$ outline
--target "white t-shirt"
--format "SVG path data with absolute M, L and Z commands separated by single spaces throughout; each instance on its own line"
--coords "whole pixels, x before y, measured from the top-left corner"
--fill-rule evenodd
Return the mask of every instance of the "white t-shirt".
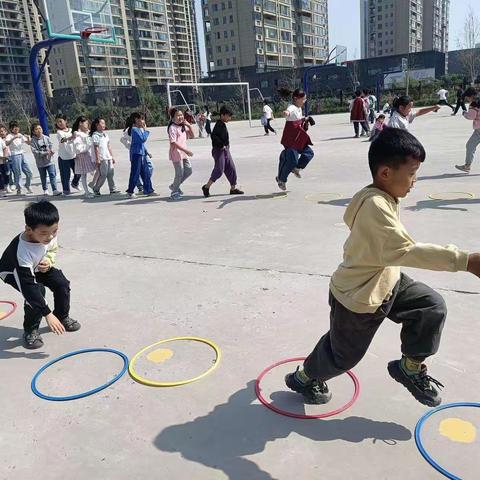
M 448 91 L 444 89 L 440 89 L 437 93 L 438 96 L 439 94 L 440 100 L 447 100 L 447 95 Z
M 272 118 L 273 111 L 270 106 L 266 105 L 263 108 L 263 112 L 265 117 L 267 120 Z
M 409 125 L 413 122 L 417 115 L 416 111 L 412 110 L 407 117 L 402 116 L 398 111 L 395 111 L 390 118 L 388 126 L 392 128 L 398 128 L 407 130 L 409 129 Z
M 290 105 L 286 110 L 289 114 L 286 118 L 286 121 L 293 121 L 300 120 L 304 118 L 302 110 L 303 109 L 294 105 Z
M 8 134 L 5 140 L 8 141 L 15 139 L 11 142 L 9 146 L 10 154 L 12 155 L 16 155 L 23 154 L 24 150 L 23 146 L 26 142 L 26 137 L 22 134 L 14 135 L 12 134 Z
M 49 244 L 45 245 L 41 243 L 36 243 L 28 242 L 24 237 L 24 233 L 20 235 L 17 251 L 17 255 L 19 266 L 29 268 L 34 273 L 36 269 L 49 250 L 51 250 L 55 248 L 57 244 L 57 237 L 53 238 Z
M 58 156 L 63 160 L 69 160 L 74 159 L 76 155 L 75 148 L 72 142 L 61 142 L 62 139 L 66 139 L 72 137 L 72 132 L 70 128 L 66 130 L 57 130 L 57 137 L 59 144 Z
M 98 146 L 100 159 L 101 161 L 110 160 L 112 159 L 112 155 L 110 153 L 109 148 L 109 139 L 108 135 L 104 132 L 95 132 L 92 136 L 93 145 Z M 93 159 L 96 160 L 96 158 Z
M 73 147 L 76 153 L 83 153 L 87 152 L 91 154 L 92 146 L 92 137 L 88 133 L 77 131 L 75 134 L 75 138 L 73 142 Z

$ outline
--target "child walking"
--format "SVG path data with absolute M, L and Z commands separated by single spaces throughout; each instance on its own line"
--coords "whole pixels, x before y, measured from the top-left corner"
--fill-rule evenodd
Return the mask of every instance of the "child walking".
M 233 115 L 232 111 L 223 105 L 220 110 L 220 118 L 216 123 L 211 135 L 212 145 L 212 155 L 214 159 L 215 165 L 208 182 L 202 186 L 203 196 L 210 197 L 210 188 L 224 173 L 230 184 L 230 194 L 233 195 L 245 194 L 237 186 L 237 177 L 236 168 L 230 152 L 230 147 L 229 136 L 226 124 L 230 121 Z
M 354 196 L 345 213 L 344 219 L 351 232 L 344 246 L 344 259 L 331 279 L 329 299 L 330 307 L 330 331 L 325 334 L 305 361 L 303 367 L 285 377 L 287 387 L 303 395 L 306 402 L 317 404 L 327 403 L 331 397 L 326 381 L 340 375 L 354 367 L 364 356 L 377 330 L 386 317 L 401 326 L 401 358 L 388 363 L 388 372 L 393 379 L 405 386 L 420 403 L 433 407 L 442 403 L 437 388 L 443 385 L 428 375 L 424 360 L 437 352 L 447 312 L 445 302 L 441 295 L 425 284 L 413 280 L 399 270 L 402 266 L 441 271 L 468 271 L 480 277 L 480 253 L 470 254 L 451 245 L 446 247 L 433 244 L 415 242 L 399 220 L 400 199 L 406 197 L 415 184 L 417 172 L 426 155 L 423 147 L 417 139 L 405 130 L 386 128 L 370 146 L 368 163 L 374 182 L 360 191 Z
M 12 172 L 17 195 L 22 195 L 21 182 L 21 177 L 22 171 L 25 176 L 25 187 L 27 194 L 32 194 L 31 185 L 33 174 L 25 157 L 24 146 L 26 144 L 30 144 L 30 136 L 21 134 L 19 125 L 16 121 L 12 121 L 9 125 L 10 133 L 4 137 L 3 136 L 7 132 L 0 128 L 0 136 L 5 139 L 6 146 L 9 148 L 10 154 L 9 161 L 10 175 Z
M 180 187 L 185 180 L 192 175 L 192 169 L 190 161 L 188 157 L 192 157 L 193 153 L 187 148 L 187 138 L 194 138 L 194 133 L 192 127 L 184 118 L 183 112 L 173 107 L 170 112 L 170 121 L 167 130 L 170 143 L 169 158 L 174 167 L 175 174 L 173 182 L 170 186 L 171 193 L 171 197 L 174 201 L 180 199 L 183 193 Z
M 384 114 L 380 114 L 377 118 L 373 127 L 369 140 L 370 142 L 374 141 L 383 130 L 384 126 L 385 118 L 386 118 Z
M 306 94 L 302 89 L 297 89 L 292 94 L 292 104 L 283 112 L 286 121 L 281 141 L 284 149 L 280 155 L 278 171 L 278 175 L 276 179 L 278 185 L 281 190 L 285 191 L 287 187 L 288 176 L 292 173 L 298 178 L 301 178 L 301 170 L 305 169 L 314 156 L 314 151 L 309 147 L 313 144 L 307 132 L 309 125 L 315 125 L 314 120 L 310 117 L 305 118 L 303 114 L 303 107 L 306 101 Z
M 31 140 L 30 144 L 40 176 L 42 188 L 44 195 L 49 195 L 47 184 L 47 175 L 48 175 L 53 195 L 57 196 L 63 193 L 57 190 L 56 179 L 56 169 L 52 159 L 54 154 L 52 142 L 49 137 L 43 134 L 43 129 L 39 123 L 33 123 L 31 127 Z
M 93 174 L 96 170 L 96 164 L 92 157 L 92 139 L 89 134 L 90 122 L 85 116 L 80 116 L 75 121 L 72 128 L 72 136 L 67 140 L 72 143 L 76 154 L 75 161 L 75 172 L 79 175 L 81 179 L 85 197 L 88 198 L 92 198 L 96 195 L 89 191 L 87 176 L 89 174 Z
M 66 116 L 62 115 L 58 115 L 55 119 L 55 124 L 57 131 L 57 137 L 59 145 L 58 160 L 59 169 L 63 192 L 64 195 L 70 195 L 70 181 L 71 173 L 73 174 L 73 178 L 71 184 L 72 189 L 79 192 L 81 191 L 79 187 L 80 177 L 80 173 L 75 171 L 75 162 L 76 154 L 74 144 L 69 140 L 72 136 L 72 130 L 68 126 Z
M 350 121 L 353 123 L 355 136 L 354 138 L 359 138 L 359 129 L 361 125 L 362 131 L 361 136 L 368 135 L 369 133 L 368 119 L 369 111 L 369 102 L 367 108 L 367 104 L 362 97 L 362 93 L 359 89 L 355 93 L 355 99 L 351 102 L 350 113 Z
M 151 170 L 148 164 L 148 153 L 145 144 L 150 134 L 146 129 L 146 124 L 144 115 L 139 113 L 134 113 L 131 117 L 132 125 L 128 128 L 127 133 L 131 138 L 130 149 L 130 156 L 131 168 L 127 193 L 130 198 L 135 198 L 134 188 L 138 186 L 140 177 L 141 177 L 143 186 L 143 193 L 148 196 L 155 195 L 151 180 Z
M 28 349 L 37 349 L 43 347 L 43 341 L 38 330 L 43 316 L 51 331 L 58 334 L 80 330 L 80 323 L 70 317 L 70 283 L 64 275 L 62 271 L 56 268 L 56 254 L 58 249 L 57 236 L 59 220 L 59 213 L 57 209 L 52 203 L 45 201 L 35 203 L 31 203 L 24 211 L 25 230 L 14 238 L 4 252 L 0 260 L 0 279 L 21 293 L 25 300 L 24 313 L 24 347 Z M 45 296 L 45 286 L 53 292 L 54 300 L 54 308 L 53 313 L 47 302 Z
M 115 162 L 112 151 L 109 136 L 105 133 L 106 125 L 104 118 L 96 117 L 91 125 L 90 134 L 92 138 L 94 157 L 97 167 L 97 171 L 92 186 L 94 194 L 97 196 L 101 195 L 100 190 L 107 180 L 110 192 L 110 194 L 121 193 L 116 187 L 114 180 L 114 166 Z
M 464 118 L 473 122 L 473 132 L 466 145 L 466 157 L 464 165 L 456 165 L 455 167 L 459 170 L 466 173 L 470 173 L 471 168 L 474 158 L 477 146 L 480 144 L 480 98 L 477 97 L 477 92 L 473 87 L 469 87 L 464 94 L 465 101 L 470 104 L 468 112 L 464 111 L 463 114 Z

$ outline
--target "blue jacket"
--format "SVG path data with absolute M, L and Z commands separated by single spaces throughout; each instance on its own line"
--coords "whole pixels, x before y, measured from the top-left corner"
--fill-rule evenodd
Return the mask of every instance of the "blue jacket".
M 143 129 L 137 127 L 133 127 L 131 132 L 131 136 L 130 155 L 141 155 L 143 156 L 147 154 L 147 150 L 145 146 L 145 142 L 146 142 L 150 134 L 150 132 Z

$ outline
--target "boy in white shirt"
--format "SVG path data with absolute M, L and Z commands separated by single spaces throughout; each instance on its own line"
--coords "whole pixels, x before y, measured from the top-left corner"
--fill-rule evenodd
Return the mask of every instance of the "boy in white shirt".
M 10 132 L 8 135 L 5 127 L 0 128 L 0 137 L 4 138 L 6 145 L 9 149 L 10 153 L 9 160 L 9 167 L 13 174 L 17 195 L 22 195 L 21 184 L 21 173 L 23 172 L 25 176 L 25 186 L 27 194 L 31 194 L 33 193 L 30 187 L 33 174 L 26 160 L 24 153 L 24 144 L 30 144 L 30 136 L 21 134 L 19 125 L 16 121 L 12 121 L 9 125 Z
M 265 135 L 269 135 L 270 131 L 276 134 L 276 132 L 270 124 L 273 118 L 273 112 L 272 108 L 268 105 L 268 101 L 264 99 L 263 116 L 263 124 L 265 131 Z
M 455 109 L 448 101 L 447 97 L 448 91 L 442 88 L 437 93 L 438 97 L 439 95 L 439 100 L 438 104 L 440 105 L 444 105 L 449 106 L 452 110 L 453 113 L 455 110 Z
M 76 191 L 80 192 L 79 184 L 81 176 L 75 173 L 75 160 L 76 154 L 73 142 L 68 141 L 72 135 L 72 130 L 68 126 L 66 117 L 63 115 L 58 115 L 55 119 L 55 125 L 57 129 L 57 138 L 59 143 L 58 158 L 58 162 L 63 192 L 64 195 L 71 195 L 70 186 L 70 172 L 73 171 L 73 178 L 71 183 L 71 187 Z

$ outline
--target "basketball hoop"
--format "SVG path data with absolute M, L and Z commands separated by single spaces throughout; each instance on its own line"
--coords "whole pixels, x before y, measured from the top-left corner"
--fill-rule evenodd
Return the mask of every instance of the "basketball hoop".
M 108 31 L 108 29 L 104 27 L 98 26 L 94 27 L 89 27 L 80 32 L 81 39 L 86 40 L 88 40 L 92 34 L 102 34 Z

